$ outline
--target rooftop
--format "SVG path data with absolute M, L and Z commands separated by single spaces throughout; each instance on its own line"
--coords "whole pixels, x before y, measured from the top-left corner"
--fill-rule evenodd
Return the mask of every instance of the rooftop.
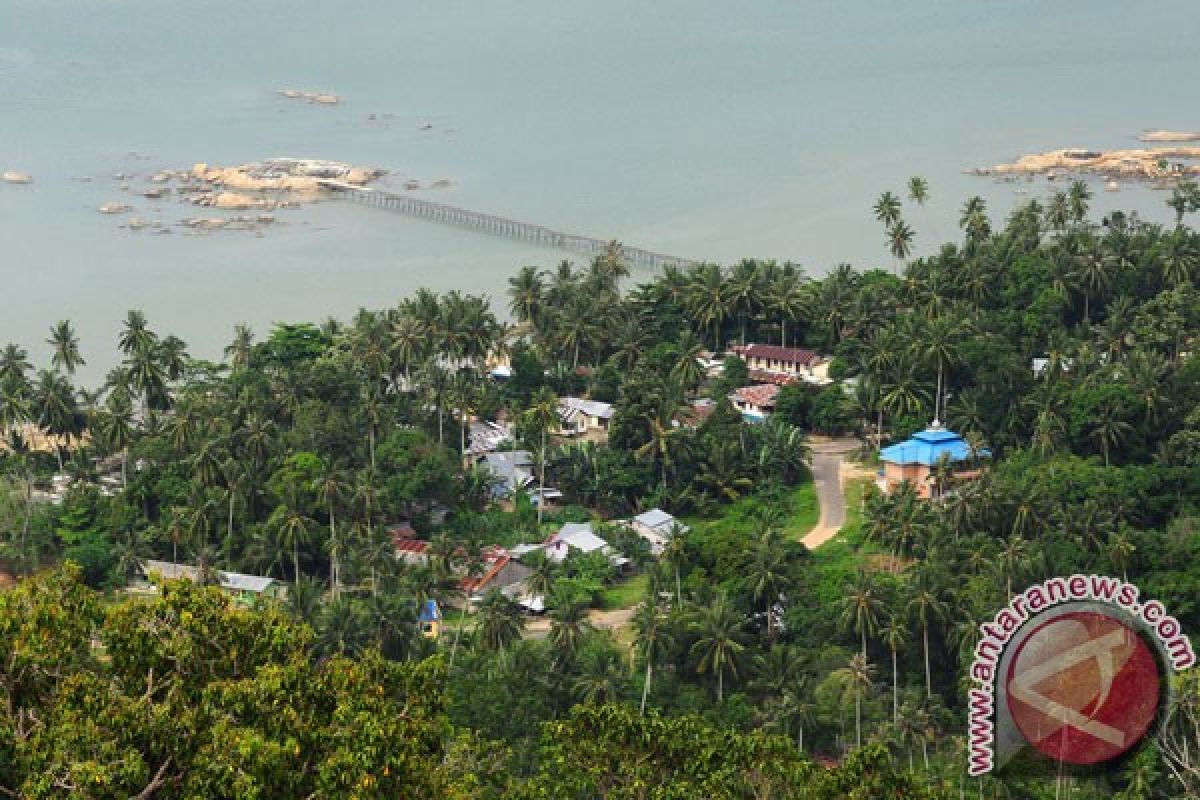
M 962 436 L 943 427 L 936 422 L 928 428 L 915 434 L 909 439 L 882 449 L 879 454 L 883 461 L 898 464 L 918 464 L 933 466 L 944 458 L 952 462 L 964 461 L 972 457 L 971 449 L 966 443 Z M 980 450 L 976 455 L 985 457 L 991 455 L 988 450 Z
M 741 349 L 741 354 L 745 357 L 768 359 L 803 366 L 810 366 L 821 361 L 821 356 L 812 350 L 753 343 Z
M 751 386 L 739 388 L 731 395 L 732 399 L 758 407 L 773 407 L 779 391 L 779 386 L 772 384 L 757 384 Z

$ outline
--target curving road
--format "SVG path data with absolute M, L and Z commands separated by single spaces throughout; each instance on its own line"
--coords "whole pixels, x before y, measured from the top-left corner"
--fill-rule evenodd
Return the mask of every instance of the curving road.
M 852 439 L 838 439 L 825 442 L 814 443 L 810 446 L 811 464 L 820 512 L 820 516 L 817 526 L 800 541 L 811 551 L 833 538 L 845 524 L 846 512 L 841 479 L 841 466 L 844 455 L 859 449 L 860 441 Z

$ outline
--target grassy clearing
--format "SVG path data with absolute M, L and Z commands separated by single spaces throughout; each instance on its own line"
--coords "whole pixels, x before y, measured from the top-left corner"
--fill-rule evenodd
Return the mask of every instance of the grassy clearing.
M 648 577 L 645 573 L 641 573 L 605 589 L 601 595 L 599 607 L 603 610 L 613 610 L 633 607 L 644 598 L 648 581 Z
M 783 527 L 784 534 L 790 538 L 797 540 L 801 539 L 818 524 L 820 512 L 815 483 L 810 480 L 796 489 L 789 497 L 787 515 Z
M 860 478 L 849 481 L 843 485 L 843 495 L 846 505 L 846 524 L 837 536 L 814 551 L 813 560 L 818 579 L 814 582 L 815 602 L 822 605 L 834 605 L 842 599 L 844 586 L 849 582 L 866 557 L 876 551 L 872 544 L 864 542 L 862 526 L 862 499 L 864 487 L 870 483 L 870 479 Z
M 816 526 L 820 515 L 815 484 L 809 477 L 805 482 L 779 495 L 752 495 L 743 497 L 733 504 L 717 506 L 715 516 L 705 518 L 693 516 L 684 520 L 692 529 L 704 531 L 747 532 L 753 530 L 757 518 L 766 504 L 776 505 L 782 515 L 781 529 L 787 537 L 799 540 Z

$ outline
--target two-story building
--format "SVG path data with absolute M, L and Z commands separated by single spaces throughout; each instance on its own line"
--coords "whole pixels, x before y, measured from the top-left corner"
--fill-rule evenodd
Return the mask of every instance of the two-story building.
M 762 373 L 776 378 L 770 382 L 783 382 L 779 378 L 790 378 L 816 384 L 827 384 L 832 381 L 828 376 L 829 359 L 811 350 L 799 348 L 792 348 L 763 344 L 753 343 L 748 345 L 733 348 L 734 353 L 744 360 L 750 373 Z

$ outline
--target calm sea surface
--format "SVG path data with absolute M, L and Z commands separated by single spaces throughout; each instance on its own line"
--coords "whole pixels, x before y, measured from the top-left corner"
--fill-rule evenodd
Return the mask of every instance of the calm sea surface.
M 957 209 L 968 194 L 982 193 L 1001 217 L 1021 198 L 1015 188 L 961 173 L 1040 148 L 1131 146 L 1142 127 L 1200 128 L 1195 76 L 1200 73 L 1200 15 L 1195 0 L 1115 1 L 971 0 L 728 2 L 543 0 L 417 3 L 406 0 L 206 0 L 0 0 L 0 168 L 31 172 L 33 186 L 0 185 L 0 342 L 20 341 L 42 360 L 47 327 L 69 317 L 81 333 L 91 381 L 109 365 L 120 320 L 129 307 L 143 308 L 156 329 L 184 337 L 198 356 L 215 357 L 239 320 L 264 333 L 272 321 L 346 317 L 359 306 L 384 307 L 420 286 L 488 293 L 502 305 L 506 280 L 521 263 L 554 264 L 564 255 L 337 202 L 278 214 L 281 223 L 263 233 L 223 232 L 205 236 L 134 234 L 94 209 L 106 201 L 128 202 L 139 216 L 173 222 L 198 210 L 122 192 L 114 174 L 246 161 L 280 155 L 326 158 L 387 167 L 398 178 L 453 181 L 453 187 L 419 196 L 688 257 L 727 261 L 747 256 L 796 260 L 818 276 L 842 259 L 863 267 L 890 262 L 869 208 L 879 192 L 920 173 L 932 184 L 931 204 L 907 212 L 922 248 L 956 233 Z M 1139 205 L 1166 220 L 1160 194 L 1128 187 L 1119 194 L 1097 193 L 1096 208 Z M 280 87 L 332 91 L 345 98 L 338 107 L 311 106 L 277 97 Z

